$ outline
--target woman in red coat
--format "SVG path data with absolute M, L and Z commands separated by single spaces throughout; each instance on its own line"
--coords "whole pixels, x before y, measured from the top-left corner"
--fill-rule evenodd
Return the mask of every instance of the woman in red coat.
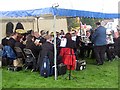
M 74 51 L 75 47 L 76 49 L 76 45 L 75 41 L 72 40 L 70 32 L 69 34 L 68 32 L 65 36 L 65 37 L 67 40 L 66 46 L 63 48 L 61 48 L 60 52 L 60 56 L 62 56 L 62 61 L 66 66 L 67 64 L 67 69 L 70 70 L 74 70 L 76 65 L 76 57 Z

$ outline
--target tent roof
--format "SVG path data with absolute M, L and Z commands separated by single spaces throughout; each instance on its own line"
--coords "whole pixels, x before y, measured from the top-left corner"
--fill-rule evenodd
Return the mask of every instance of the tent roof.
M 37 1 L 31 0 L 1 0 L 0 3 L 0 17 L 16 17 L 33 16 L 49 15 L 53 15 L 56 14 L 57 16 L 74 17 L 78 16 L 79 17 L 86 17 L 103 18 L 119 18 L 120 13 L 118 13 L 118 4 L 119 0 L 68 0 L 36 0 Z M 60 5 L 56 8 L 52 8 L 52 6 L 57 6 L 55 5 Z

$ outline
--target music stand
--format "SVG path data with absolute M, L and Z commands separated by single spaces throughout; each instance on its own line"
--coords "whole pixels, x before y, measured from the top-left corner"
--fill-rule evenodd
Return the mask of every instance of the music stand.
M 66 66 L 67 64 L 67 69 L 69 70 L 68 75 L 64 78 L 67 79 L 67 77 L 69 81 L 70 80 L 72 79 L 70 78 L 75 79 L 77 78 L 71 75 L 71 70 L 73 70 L 73 64 L 74 64 L 76 60 L 74 52 L 72 48 L 61 48 L 61 53 L 62 51 L 61 57 L 62 55 L 65 60 L 63 62 Z M 74 60 L 75 60 L 75 61 L 74 62 Z M 75 68 L 75 67 L 74 66 L 74 68 Z
M 74 77 L 71 72 L 71 69 L 70 69 L 67 76 L 65 77 L 66 81 L 68 77 L 68 80 L 75 79 L 77 82 L 77 77 Z M 70 65 L 70 67 L 71 67 L 71 66 Z

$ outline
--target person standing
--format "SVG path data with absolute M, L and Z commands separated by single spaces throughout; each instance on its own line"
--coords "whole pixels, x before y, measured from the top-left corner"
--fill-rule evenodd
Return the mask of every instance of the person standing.
M 67 40 L 65 47 L 61 47 L 60 54 L 60 55 L 62 58 L 62 64 L 63 62 L 66 66 L 67 64 L 67 69 L 70 70 L 75 70 L 76 63 L 76 59 L 75 52 L 74 52 L 76 48 L 76 42 L 72 40 L 72 35 L 70 33 L 66 33 L 65 37 Z M 61 41 L 61 43 L 62 43 L 62 42 Z
M 105 57 L 106 45 L 107 44 L 106 37 L 106 28 L 100 25 L 102 24 L 99 22 L 96 23 L 97 28 L 93 34 L 92 36 L 92 40 L 94 44 L 94 51 L 96 58 L 97 65 L 103 65 Z

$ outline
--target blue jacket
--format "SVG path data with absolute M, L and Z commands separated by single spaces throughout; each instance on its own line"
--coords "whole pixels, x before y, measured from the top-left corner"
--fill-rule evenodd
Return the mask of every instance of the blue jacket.
M 95 31 L 92 36 L 92 40 L 94 44 L 94 46 L 102 46 L 107 44 L 106 37 L 106 28 L 102 27 L 104 26 L 99 26 Z

